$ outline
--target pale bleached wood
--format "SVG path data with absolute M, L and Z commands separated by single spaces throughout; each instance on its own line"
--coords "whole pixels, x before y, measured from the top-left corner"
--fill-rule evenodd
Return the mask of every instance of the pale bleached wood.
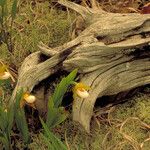
M 75 99 L 73 103 L 73 120 L 79 122 L 85 129 L 88 133 L 90 130 L 90 122 L 93 112 L 94 105 L 98 97 L 105 95 L 111 95 L 150 83 L 150 45 L 149 47 L 150 39 L 150 15 L 143 15 L 135 13 L 133 14 L 118 14 L 108 13 L 98 9 L 94 10 L 81 6 L 65 0 L 58 2 L 72 9 L 81 14 L 85 21 L 86 25 L 86 29 L 80 33 L 78 37 L 71 41 L 55 48 L 50 48 L 42 43 L 39 46 L 40 51 L 34 53 L 28 56 L 24 61 L 20 69 L 18 81 L 12 97 L 13 102 L 17 91 L 22 87 L 32 93 L 33 88 L 40 82 L 60 70 L 65 70 L 69 72 L 77 67 L 80 75 L 80 80 L 91 87 L 90 96 L 86 99 Z M 41 60 L 42 55 L 46 56 L 45 60 Z M 147 49 L 142 49 L 143 46 L 147 46 Z

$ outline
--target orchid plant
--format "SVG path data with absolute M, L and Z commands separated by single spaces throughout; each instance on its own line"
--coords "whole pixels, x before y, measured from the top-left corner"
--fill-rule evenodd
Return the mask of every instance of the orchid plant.
M 92 89 L 88 86 L 80 82 L 81 83 L 74 82 L 75 86 L 74 85 L 72 92 L 73 90 L 73 98 L 76 99 L 76 97 L 82 98 L 86 98 L 90 95 L 89 94 L 88 90 Z
M 90 90 L 90 87 L 82 83 L 78 83 L 74 81 L 77 74 L 77 69 L 75 69 L 66 77 L 61 80 L 61 81 L 57 86 L 52 97 L 50 97 L 48 104 L 48 109 L 46 123 L 40 118 L 41 123 L 44 129 L 44 134 L 42 134 L 45 141 L 47 141 L 48 148 L 52 150 L 56 150 L 60 149 L 63 150 L 67 150 L 67 148 L 65 144 L 61 141 L 52 133 L 50 129 L 54 127 L 62 122 L 67 118 L 68 114 L 64 109 L 61 105 L 64 94 L 66 93 L 68 88 L 72 85 L 73 85 L 73 95 L 74 101 L 77 97 L 82 98 L 87 98 L 89 95 L 88 90 Z
M 52 128 L 64 121 L 67 118 L 68 114 L 62 106 L 61 108 L 61 104 L 63 99 L 64 94 L 66 93 L 68 88 L 74 80 L 77 74 L 77 69 L 76 69 L 72 71 L 68 76 L 63 78 L 59 84 L 57 86 L 52 97 L 50 97 L 48 104 L 48 110 L 47 114 L 46 125 L 49 127 L 47 128 Z
M 67 150 L 66 145 L 57 138 L 51 131 L 51 129 L 55 127 L 61 123 L 68 117 L 68 113 L 66 112 L 64 107 L 61 106 L 64 95 L 71 86 L 73 86 L 73 95 L 74 101 L 77 97 L 82 98 L 87 98 L 89 95 L 88 90 L 90 90 L 90 87 L 80 82 L 79 83 L 75 82 L 75 78 L 77 74 L 77 69 L 74 69 L 68 76 L 63 78 L 56 88 L 53 95 L 50 98 L 48 102 L 48 109 L 47 116 L 45 124 L 44 122 L 40 117 L 40 120 L 45 132 L 42 134 L 44 139 L 47 140 L 48 147 L 55 150 L 56 149 L 60 148 L 64 150 Z M 15 104 L 11 105 L 8 106 L 8 108 L 4 108 L 1 103 L 0 108 L 0 140 L 3 144 L 5 149 L 7 150 L 11 149 L 11 134 L 13 126 L 15 123 L 17 127 L 20 132 L 21 135 L 24 143 L 27 147 L 30 142 L 30 138 L 28 126 L 25 115 L 24 108 L 25 105 L 35 108 L 35 106 L 36 96 L 22 89 L 21 90 L 17 92 L 16 97 Z M 6 82 L 12 78 L 13 78 L 9 71 L 8 67 L 0 62 L 0 83 Z M 0 98 L 2 98 L 1 96 L 0 94 Z

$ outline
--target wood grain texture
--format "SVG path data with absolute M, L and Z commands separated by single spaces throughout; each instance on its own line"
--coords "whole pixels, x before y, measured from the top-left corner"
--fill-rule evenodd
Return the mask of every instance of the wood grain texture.
M 90 96 L 86 99 L 75 99 L 73 103 L 73 119 L 81 124 L 88 133 L 90 130 L 90 122 L 93 112 L 94 105 L 98 97 L 105 95 L 111 95 L 150 83 L 150 45 L 149 47 L 150 39 L 150 14 L 144 15 L 135 13 L 133 14 L 128 14 L 108 13 L 94 7 L 94 9 L 81 6 L 65 0 L 59 2 L 59 3 L 76 11 L 85 19 L 86 29 L 81 32 L 80 35 L 71 41 L 61 46 L 52 49 L 42 43 L 39 45 L 40 51 L 34 53 L 28 56 L 24 61 L 21 68 L 20 68 L 18 81 L 12 97 L 13 102 L 17 90 L 22 87 L 31 92 L 36 85 L 44 79 L 50 76 L 61 69 L 69 72 L 78 67 L 81 76 L 80 80 L 91 87 Z M 47 59 L 41 60 L 41 55 L 45 55 Z

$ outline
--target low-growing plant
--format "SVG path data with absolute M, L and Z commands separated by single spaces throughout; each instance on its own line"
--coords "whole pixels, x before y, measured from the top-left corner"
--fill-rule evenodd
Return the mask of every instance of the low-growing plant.
M 10 150 L 11 148 L 11 136 L 12 128 L 15 122 L 19 132 L 20 132 L 25 146 L 28 146 L 30 139 L 28 127 L 25 115 L 24 109 L 22 108 L 20 108 L 20 102 L 22 98 L 23 92 L 23 90 L 20 90 L 17 94 L 15 103 L 13 104 L 8 105 L 8 108 L 5 108 L 2 103 L 3 101 L 2 96 L 0 96 L 0 103 L 1 101 L 0 110 L 0 141 L 1 141 L 3 145 L 6 150 Z
M 44 129 L 44 134 L 41 134 L 42 136 L 45 140 L 49 150 L 67 150 L 67 146 L 58 138 L 50 131 L 48 127 L 41 118 L 40 120 Z
M 74 80 L 77 74 L 77 69 L 74 69 L 66 78 L 65 76 L 57 86 L 52 97 L 50 97 L 48 104 L 48 109 L 46 123 L 40 118 L 41 123 L 44 129 L 44 134 L 42 134 L 42 136 L 45 140 L 47 144 L 48 148 L 48 149 L 53 150 L 67 150 L 67 146 L 58 138 L 50 131 L 50 129 L 58 125 L 64 121 L 67 118 L 68 114 L 69 113 L 66 113 L 63 107 L 61 107 L 62 100 L 64 96 L 64 95 L 67 91 L 68 88 L 73 82 L 74 84 Z
M 77 83 L 74 81 L 77 74 L 77 69 L 74 69 L 68 76 L 63 78 L 59 84 L 57 86 L 52 97 L 50 97 L 48 104 L 48 110 L 47 114 L 46 123 L 40 118 L 40 120 L 45 132 L 42 136 L 46 142 L 48 147 L 48 149 L 55 150 L 59 150 L 59 149 L 63 150 L 67 150 L 67 148 L 65 144 L 51 132 L 51 129 L 55 127 L 61 123 L 67 118 L 68 114 L 65 110 L 65 108 L 61 106 L 63 98 L 68 89 L 72 84 L 75 85 L 73 90 L 74 94 L 79 90 L 81 92 L 86 92 L 82 89 L 86 89 L 85 85 L 81 83 Z M 25 112 L 23 107 L 25 104 L 29 104 L 27 102 L 27 98 L 32 96 L 32 99 L 34 97 L 36 101 L 36 96 L 30 94 L 31 93 L 27 93 L 22 89 L 17 92 L 15 102 L 14 104 L 9 105 L 10 108 L 5 109 L 1 105 L 0 110 L 0 117 L 1 115 L 0 122 L 0 127 L 1 129 L 0 138 L 6 150 L 7 149 L 11 149 L 11 140 L 10 136 L 12 131 L 13 123 L 15 123 L 22 137 L 23 142 L 26 148 L 30 142 L 30 138 L 28 126 L 25 115 Z M 5 84 L 10 84 L 11 78 L 10 79 L 11 73 L 9 77 L 10 78 L 5 79 L 4 76 L 6 72 L 6 70 L 5 69 L 1 69 L 1 79 L 0 85 L 4 87 Z M 75 96 L 81 96 L 83 93 L 78 94 Z M 24 105 L 22 105 L 22 101 L 23 103 Z
M 46 136 L 45 134 L 43 135 L 45 139 L 48 138 L 47 142 L 48 142 L 49 147 L 54 147 L 52 148 L 57 149 L 56 146 L 60 147 L 60 146 L 64 149 L 66 149 L 66 146 L 52 133 L 48 130 L 56 126 L 61 123 L 67 118 L 68 114 L 65 110 L 61 105 L 64 94 L 66 93 L 69 86 L 69 85 L 73 83 L 77 73 L 77 69 L 76 69 L 70 73 L 67 77 L 63 78 L 56 88 L 53 95 L 49 100 L 48 106 L 48 110 L 46 124 L 41 120 L 41 122 L 45 131 L 47 131 L 47 132 Z M 22 88 L 21 90 L 17 92 L 15 102 L 15 103 L 7 106 L 9 106 L 6 110 L 2 105 L 2 103 L 0 106 L 0 127 L 1 131 L 0 134 L 0 138 L 6 150 L 7 149 L 11 149 L 11 140 L 10 136 L 12 131 L 13 123 L 15 122 L 18 129 L 21 134 L 23 141 L 27 147 L 30 141 L 29 131 L 25 115 L 24 109 L 25 108 L 21 107 L 21 103 L 24 97 L 23 98 L 24 92 Z M 0 84 L 2 88 L 5 84 L 10 84 L 9 77 L 8 79 L 0 80 Z M 5 73 L 5 69 L 0 72 Z M 3 101 L 1 95 L 1 103 Z M 3 76 L 3 75 L 4 74 L 0 75 Z
M 29 131 L 28 126 L 25 115 L 24 109 L 20 107 L 20 103 L 23 97 L 23 89 L 21 89 L 17 94 L 16 98 L 16 102 L 14 108 L 15 116 L 15 120 L 17 127 L 21 134 L 23 141 L 25 145 L 25 146 L 29 146 L 28 145 L 30 141 Z
M 1 64 L 0 62 L 0 141 L 2 142 L 3 146 L 6 150 L 9 150 L 11 147 L 11 130 L 13 126 L 14 114 L 14 110 L 13 105 L 11 105 L 8 107 L 7 108 L 4 106 L 5 92 L 4 92 L 7 87 L 10 86 L 10 75 L 7 71 L 6 73 L 6 66 Z
M 7 108 L 4 108 L 1 104 L 0 106 L 0 141 L 2 142 L 5 149 L 6 150 L 12 149 L 11 148 L 11 134 L 13 125 L 14 117 L 14 109 L 13 105 L 11 105 Z
M 66 93 L 69 86 L 73 82 L 75 78 L 77 73 L 77 69 L 76 69 L 72 71 L 68 76 L 63 78 L 56 88 L 52 97 L 50 97 L 48 104 L 48 110 L 47 114 L 46 125 L 49 127 L 47 128 L 52 128 L 64 121 L 67 118 L 68 114 L 63 107 L 59 106 L 61 105 L 64 94 Z

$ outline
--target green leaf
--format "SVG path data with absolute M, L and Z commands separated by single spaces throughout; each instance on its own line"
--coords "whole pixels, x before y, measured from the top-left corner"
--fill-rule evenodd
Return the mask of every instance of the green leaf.
M 15 119 L 17 127 L 21 134 L 24 142 L 26 146 L 27 143 L 28 145 L 30 140 L 29 133 L 27 122 L 25 116 L 24 110 L 23 109 L 21 110 L 17 110 L 19 111 L 15 113 Z
M 57 112 L 55 117 L 53 121 L 53 123 L 51 127 L 52 128 L 58 125 L 64 121 L 65 121 L 68 116 L 68 113 L 65 112 L 63 107 L 61 107 L 57 109 Z
M 3 144 L 6 150 L 9 150 L 10 146 L 10 136 L 13 123 L 14 115 L 13 116 L 13 112 L 12 110 L 14 109 L 10 109 L 6 111 L 4 109 L 1 105 L 0 107 L 0 132 L 1 130 L 0 135 L 0 140 Z
M 53 108 L 55 107 L 51 108 L 48 108 L 49 110 L 47 114 L 46 125 L 50 128 L 52 128 L 55 124 L 55 120 L 56 120 L 58 115 L 56 114 L 58 113 L 57 108 Z
M 8 132 L 9 133 L 10 133 L 13 126 L 14 118 L 14 109 L 13 105 L 10 105 L 10 109 L 9 107 L 7 114 L 8 122 L 8 128 L 7 126 L 8 130 L 7 128 Z
M 60 108 L 50 108 L 52 109 L 48 112 L 47 116 L 46 125 L 50 128 L 52 128 L 58 125 L 64 121 L 68 116 L 68 113 L 65 113 L 63 109 L 62 111 Z
M 63 97 L 67 90 L 67 87 L 66 78 L 63 78 L 59 84 L 58 85 L 54 93 L 53 98 L 54 106 L 57 107 L 61 104 L 62 100 Z
M 17 127 L 21 134 L 24 142 L 26 144 L 28 144 L 30 140 L 29 131 L 25 115 L 24 109 L 22 108 L 20 108 L 20 101 L 22 100 L 23 90 L 22 88 L 18 93 L 17 91 L 16 99 L 15 108 L 14 106 L 15 116 L 15 120 Z
M 17 12 L 17 6 L 18 0 L 14 0 L 12 7 L 11 14 L 12 20 L 14 20 L 16 16 Z
M 54 103 L 55 108 L 56 107 L 60 107 L 59 106 L 62 102 L 63 97 L 66 92 L 68 87 L 75 78 L 77 73 L 77 69 L 76 69 L 72 71 L 67 77 L 63 78 L 56 88 L 56 90 L 55 90 L 52 98 Z
M 64 108 L 62 107 L 58 107 L 61 105 L 63 97 L 67 90 L 68 86 L 72 83 L 75 78 L 77 73 L 77 69 L 76 69 L 72 71 L 67 77 L 63 78 L 56 88 L 53 95 L 49 100 L 48 105 L 48 110 L 47 114 L 46 125 L 50 128 L 52 128 L 61 123 L 67 118 L 68 114 L 66 113 L 64 113 Z
M 78 70 L 79 69 L 74 69 L 66 78 L 68 84 L 70 84 L 70 82 L 74 80 L 77 74 Z
M 52 98 L 50 98 L 48 102 L 48 108 L 50 109 L 54 107 L 54 103 Z
M 8 124 L 6 123 L 8 123 L 7 118 L 7 114 L 2 107 L 1 105 L 0 108 L 0 127 L 3 132 L 5 132 Z
M 59 139 L 49 130 L 47 126 L 41 118 L 40 119 L 40 120 L 45 132 L 43 133 L 45 133 L 44 136 L 48 138 L 52 145 L 52 148 L 53 146 L 55 150 L 59 150 L 59 149 L 63 150 L 67 150 L 67 148 L 65 144 Z
M 54 148 L 52 144 L 50 141 L 47 137 L 42 134 L 41 133 L 42 138 L 43 138 L 47 145 L 49 150 L 55 150 L 55 146 Z
M 19 91 L 18 93 L 17 91 L 15 104 L 15 109 L 19 109 L 20 107 L 20 102 L 22 99 L 23 93 L 23 89 L 22 87 Z

